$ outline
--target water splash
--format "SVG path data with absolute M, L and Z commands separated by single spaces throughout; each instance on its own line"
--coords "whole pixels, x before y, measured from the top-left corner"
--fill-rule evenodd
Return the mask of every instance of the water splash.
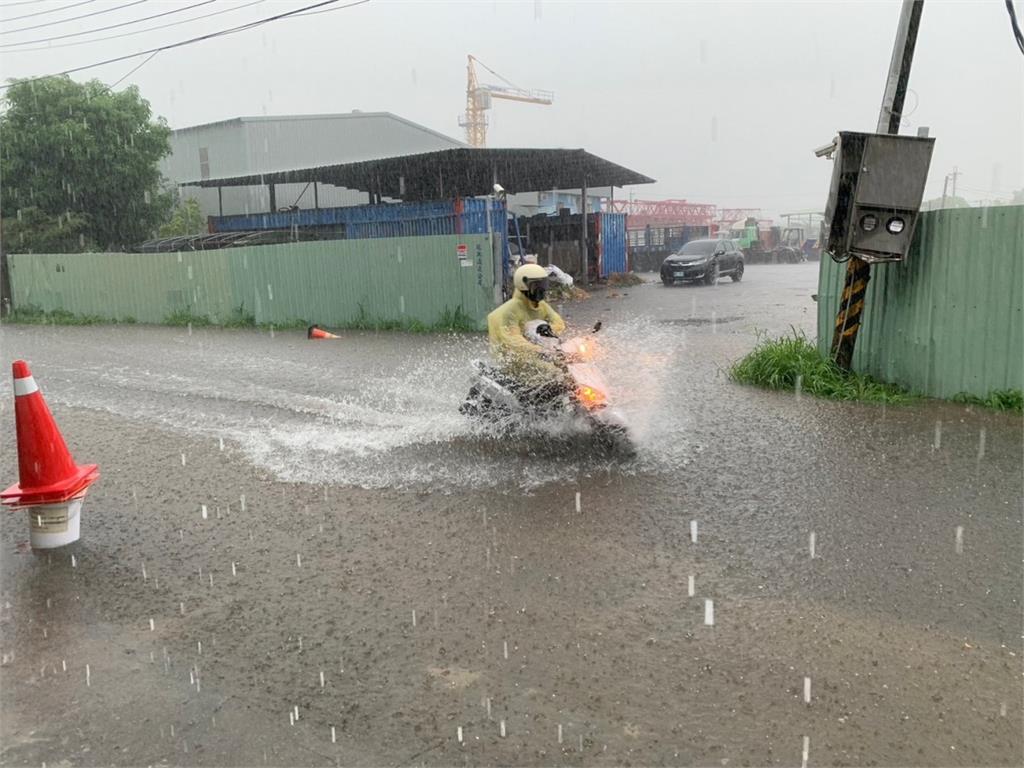
M 692 415 L 686 410 L 666 406 L 693 391 L 696 375 L 673 364 L 685 348 L 687 336 L 677 328 L 638 317 L 604 329 L 595 339 L 599 352 L 597 362 L 610 387 L 610 399 L 630 423 L 638 452 L 635 457 L 608 455 L 578 421 L 562 418 L 534 424 L 511 435 L 463 417 L 457 410 L 470 386 L 473 360 L 487 357 L 482 337 L 382 335 L 354 336 L 346 359 L 324 358 L 321 347 L 283 346 L 258 333 L 249 337 L 202 330 L 207 367 L 192 374 L 191 345 L 170 340 L 148 367 L 97 367 L 78 376 L 53 398 L 63 404 L 106 410 L 137 422 L 146 421 L 192 436 L 212 438 L 214 447 L 230 440 L 250 462 L 287 482 L 354 485 L 369 488 L 454 490 L 511 487 L 528 493 L 543 486 L 608 472 L 630 475 L 676 471 L 689 462 L 693 449 L 686 436 Z M 190 410 L 182 412 L 181 396 L 188 395 Z M 267 366 L 267 354 L 275 355 L 276 366 Z

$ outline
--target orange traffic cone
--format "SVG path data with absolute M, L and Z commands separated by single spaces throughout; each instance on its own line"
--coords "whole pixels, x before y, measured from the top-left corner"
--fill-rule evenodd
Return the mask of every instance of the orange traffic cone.
M 7 505 L 22 506 L 59 503 L 83 495 L 85 491 L 99 476 L 97 465 L 76 465 L 26 362 L 19 359 L 13 363 L 17 443 L 19 459 L 19 482 L 0 493 L 0 501 Z
M 339 339 L 341 337 L 323 330 L 314 324 L 310 326 L 307 331 L 307 339 Z
M 19 482 L 0 493 L 0 500 L 3 504 L 24 508 L 29 513 L 31 546 L 37 548 L 60 547 L 78 540 L 80 536 L 80 516 L 83 500 L 88 488 L 99 476 L 97 465 L 76 465 L 62 437 L 26 363 L 20 360 L 13 363 L 16 428 L 19 459 Z

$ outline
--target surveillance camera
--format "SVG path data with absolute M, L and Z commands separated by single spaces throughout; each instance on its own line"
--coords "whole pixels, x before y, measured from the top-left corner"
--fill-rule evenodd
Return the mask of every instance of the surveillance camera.
M 500 184 L 494 183 L 493 188 L 494 194 L 498 196 L 505 196 L 505 190 Z
M 815 157 L 827 157 L 829 160 L 838 148 L 838 136 L 829 144 L 814 150 Z

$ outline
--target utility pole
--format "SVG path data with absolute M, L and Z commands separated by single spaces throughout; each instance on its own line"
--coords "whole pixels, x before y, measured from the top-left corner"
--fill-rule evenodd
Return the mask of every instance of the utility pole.
M 955 200 L 956 196 L 956 189 L 957 177 L 962 174 L 958 171 L 958 166 L 954 166 L 952 174 L 952 196 Z
M 946 205 L 947 197 L 947 193 L 949 181 L 949 175 L 947 174 L 944 179 L 944 185 L 943 189 L 941 209 L 945 209 Z
M 890 66 L 876 131 L 878 133 L 898 134 L 905 99 L 924 0 L 903 0 Z M 833 358 L 841 369 L 850 370 L 865 300 L 867 284 L 870 278 L 870 264 L 852 255 L 847 262 L 847 271 L 831 347 Z
M 581 196 L 581 223 L 580 248 L 582 268 L 581 273 L 581 282 L 584 288 L 589 287 L 588 219 L 588 190 L 586 178 L 582 181 Z

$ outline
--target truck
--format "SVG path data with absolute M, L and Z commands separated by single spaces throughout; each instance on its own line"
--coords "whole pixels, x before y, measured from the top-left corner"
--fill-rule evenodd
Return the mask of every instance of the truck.
M 729 237 L 739 245 L 748 263 L 799 263 L 812 258 L 820 258 L 816 238 L 808 238 L 806 227 L 798 226 L 781 227 L 751 217 L 730 226 L 727 231 Z

